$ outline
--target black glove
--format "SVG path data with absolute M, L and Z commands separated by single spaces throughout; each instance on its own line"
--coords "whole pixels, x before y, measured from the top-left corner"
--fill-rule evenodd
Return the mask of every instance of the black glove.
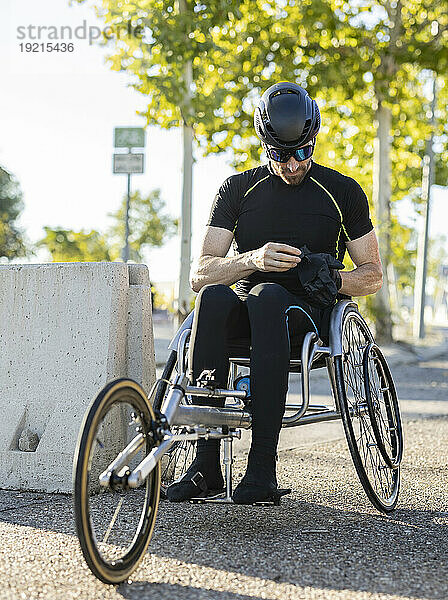
M 333 305 L 336 300 L 337 295 L 342 283 L 342 279 L 338 269 L 344 269 L 344 265 L 338 260 L 331 255 L 326 253 L 311 253 L 307 247 L 303 245 L 300 256 L 301 261 L 297 266 L 298 278 L 306 294 L 306 298 L 310 305 L 320 308 L 325 308 Z

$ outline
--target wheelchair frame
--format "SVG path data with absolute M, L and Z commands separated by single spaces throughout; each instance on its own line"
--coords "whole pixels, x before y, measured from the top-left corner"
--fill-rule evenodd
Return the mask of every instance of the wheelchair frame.
M 174 443 L 188 440 L 193 441 L 202 437 L 223 439 L 226 488 L 226 496 L 218 501 L 230 502 L 232 485 L 231 465 L 232 461 L 232 439 L 241 437 L 239 432 L 230 430 L 247 429 L 251 428 L 251 414 L 245 410 L 242 402 L 230 407 L 221 408 L 180 404 L 184 397 L 190 395 L 219 398 L 233 398 L 242 400 L 246 398 L 246 392 L 232 389 L 212 389 L 188 385 L 187 366 L 185 362 L 186 346 L 191 330 L 194 314 L 192 310 L 168 346 L 169 350 L 177 350 L 177 357 L 183 357 L 180 370 L 161 409 L 166 426 L 158 433 L 163 440 L 129 476 L 127 484 L 131 487 L 139 487 L 162 457 Z M 287 409 L 296 410 L 295 414 L 283 417 L 283 427 L 288 427 L 341 419 L 333 365 L 330 358 L 342 354 L 342 342 L 341 338 L 343 313 L 351 306 L 357 310 L 357 304 L 349 299 L 338 302 L 332 312 L 330 322 L 330 344 L 326 347 L 314 332 L 307 333 L 303 343 L 300 360 L 294 359 L 290 360 L 290 367 L 301 367 L 302 405 L 288 405 Z M 310 405 L 309 373 L 314 360 L 324 356 L 335 403 L 335 410 L 323 405 Z M 142 433 L 117 458 L 101 476 L 100 483 L 104 486 L 108 485 L 111 472 L 119 470 L 127 462 L 128 458 L 140 449 L 143 443 Z M 251 359 L 233 357 L 229 359 L 233 367 L 233 374 L 238 365 L 249 366 Z M 195 430 L 190 433 L 173 434 L 170 427 L 187 427 Z M 367 406 L 361 410 L 367 412 Z
M 251 415 L 244 407 L 243 401 L 247 396 L 247 392 L 243 390 L 213 388 L 189 385 L 188 366 L 185 359 L 186 353 L 186 345 L 190 335 L 194 314 L 193 310 L 183 323 L 169 345 L 169 350 L 176 350 L 177 356 L 181 358 L 179 371 L 161 408 L 161 418 L 155 434 L 159 443 L 133 471 L 126 476 L 126 485 L 131 488 L 137 488 L 143 483 L 161 459 L 176 442 L 195 441 L 201 438 L 224 439 L 224 455 L 226 494 L 221 498 L 206 498 L 200 500 L 207 501 L 231 502 L 232 484 L 232 439 L 241 437 L 240 429 L 249 429 L 251 425 Z M 354 309 L 360 317 L 356 303 L 350 300 L 341 300 L 335 306 L 330 316 L 329 346 L 325 346 L 314 332 L 307 333 L 304 339 L 300 360 L 290 359 L 290 368 L 301 368 L 302 405 L 287 405 L 286 409 L 295 411 L 294 414 L 283 418 L 282 427 L 291 427 L 333 420 L 343 419 L 339 403 L 334 368 L 332 359 L 343 355 L 342 332 L 342 323 L 345 312 L 350 308 Z M 310 404 L 309 374 L 314 360 L 324 357 L 330 381 L 335 407 Z M 146 436 L 140 432 L 116 458 L 101 475 L 99 481 L 104 488 L 109 486 L 112 473 L 120 471 L 143 446 Z M 241 402 L 223 408 L 182 404 L 183 399 L 189 395 L 219 398 L 235 398 Z M 369 411 L 366 401 L 362 406 L 347 409 L 350 417 L 364 415 Z M 237 365 L 249 366 L 251 360 L 246 358 L 230 357 L 234 377 Z M 360 350 L 365 350 L 375 342 L 366 324 L 370 339 Z M 173 433 L 170 428 L 185 428 L 187 432 Z M 149 396 L 151 399 L 155 386 L 161 381 L 157 380 Z
M 325 346 L 315 333 L 309 332 L 304 338 L 300 360 L 290 359 L 289 372 L 301 372 L 302 404 L 287 404 L 285 412 L 294 412 L 283 417 L 282 428 L 342 419 L 347 440 L 357 474 L 368 497 L 377 509 L 384 512 L 391 512 L 397 502 L 399 486 L 399 466 L 402 456 L 403 442 L 398 402 L 392 377 L 384 357 L 374 341 L 373 335 L 358 311 L 357 304 L 352 299 L 339 301 L 330 314 L 329 345 Z M 196 500 L 203 502 L 218 501 L 230 502 L 232 486 L 232 442 L 234 437 L 240 437 L 239 430 L 251 427 L 250 414 L 244 410 L 243 396 L 239 396 L 234 389 L 238 366 L 249 367 L 250 358 L 230 357 L 229 390 L 215 390 L 215 397 L 232 396 L 240 401 L 222 408 L 179 405 L 173 425 L 178 427 L 193 426 L 199 422 L 208 428 L 216 427 L 217 423 L 227 428 L 233 428 L 228 437 L 218 436 L 224 438 L 223 461 L 225 469 L 226 495 L 220 498 L 203 498 Z M 333 406 L 310 404 L 309 372 L 313 368 L 327 367 L 333 398 Z M 186 342 L 195 316 L 193 311 L 187 318 L 169 345 L 171 354 L 163 375 L 171 378 L 172 355 L 179 365 L 179 357 L 183 357 L 177 372 L 186 372 L 185 357 Z M 353 388 L 353 380 L 346 379 L 346 363 L 350 364 L 356 354 L 353 367 L 364 379 L 355 401 L 350 400 L 349 395 L 357 393 Z M 351 332 L 349 346 L 347 350 L 346 322 L 355 317 L 357 335 Z M 376 369 L 380 379 L 376 389 L 371 389 L 374 376 L 368 366 L 373 361 L 377 361 Z M 191 386 L 187 392 L 201 396 L 213 395 L 212 390 Z M 163 406 L 159 392 L 155 399 L 155 407 L 165 410 L 168 397 Z M 374 473 L 388 468 L 393 469 L 393 473 L 389 479 L 386 472 Z M 387 405 L 383 415 L 378 407 L 382 402 Z M 365 430 L 370 427 L 374 430 L 374 434 Z M 365 448 L 360 440 L 364 436 Z M 165 490 L 167 483 L 162 476 Z M 377 456 L 374 446 L 382 457 Z M 217 430 L 212 433 L 217 438 Z M 379 426 L 376 420 L 383 421 Z M 386 398 L 377 397 L 385 394 Z
M 301 351 L 301 359 L 290 359 L 290 372 L 302 372 L 301 381 L 302 403 L 298 405 L 286 404 L 286 411 L 295 411 L 292 415 L 282 417 L 282 428 L 286 428 L 342 419 L 338 399 L 332 356 L 342 355 L 342 316 L 349 306 L 357 310 L 357 304 L 350 300 L 341 300 L 335 305 L 330 318 L 329 345 L 325 346 L 315 332 L 309 332 L 305 335 Z M 205 388 L 187 385 L 184 389 L 185 394 L 210 397 L 233 397 L 241 401 L 235 405 L 222 408 L 178 404 L 175 410 L 169 408 L 171 401 L 168 397 L 161 409 L 163 414 L 169 415 L 171 426 L 194 426 L 199 423 L 206 427 L 224 427 L 230 429 L 249 429 L 251 425 L 251 414 L 244 409 L 243 400 L 246 396 L 246 392 L 240 392 L 231 388 L 236 377 L 238 366 L 250 367 L 250 358 L 231 357 L 229 360 L 231 368 L 227 390 L 217 389 L 212 393 Z M 334 407 L 310 404 L 310 386 L 309 379 L 313 361 L 324 358 L 330 381 L 334 403 Z M 233 437 L 240 437 L 239 432 L 230 432 L 226 434 L 209 436 L 223 438 L 223 462 L 226 493 L 222 497 L 196 499 L 201 502 L 218 502 L 231 503 L 232 487 Z M 185 320 L 168 346 L 169 350 L 176 350 L 178 357 L 184 357 L 187 343 L 194 317 L 194 309 Z M 188 366 L 183 362 L 178 378 L 182 380 Z M 367 412 L 367 405 L 361 412 Z M 185 437 L 181 439 L 198 439 Z M 141 474 L 144 478 L 146 470 Z M 188 378 L 192 378 L 191 371 Z
M 342 317 L 348 306 L 358 309 L 356 303 L 350 300 L 342 300 L 336 304 L 331 314 L 330 327 L 330 345 L 325 347 L 315 332 L 309 332 L 305 335 L 301 352 L 301 359 L 290 359 L 290 373 L 300 368 L 301 376 L 302 404 L 298 405 L 287 404 L 287 410 L 297 410 L 294 414 L 283 418 L 282 427 L 289 427 L 333 420 L 341 418 L 336 390 L 335 377 L 331 357 L 342 355 L 342 343 L 341 339 Z M 309 374 L 312 367 L 313 361 L 324 357 L 329 377 L 336 409 L 332 410 L 326 405 L 310 405 L 310 398 Z M 183 335 L 184 331 L 191 330 L 194 314 L 194 309 L 188 316 L 169 345 L 169 350 L 176 350 L 179 356 L 183 356 L 186 341 Z M 250 366 L 250 358 L 231 357 L 229 361 L 232 367 L 229 385 L 235 380 L 237 366 Z M 193 416 L 197 414 L 197 407 L 187 408 L 180 407 L 176 417 L 176 421 L 189 414 Z M 231 426 L 247 428 L 251 426 L 249 414 L 239 423 Z M 200 389 L 189 387 L 187 392 L 196 395 L 207 395 Z M 230 394 L 217 394 L 237 397 L 232 389 Z M 203 424 L 216 425 L 215 419 Z M 312 415 L 305 414 L 308 410 Z M 189 420 L 190 425 L 194 420 Z
M 238 366 L 250 366 L 249 358 L 231 357 L 228 389 L 218 389 L 210 377 L 199 378 L 200 385 L 189 385 L 191 375 L 186 351 L 194 316 L 192 311 L 169 344 L 171 354 L 164 371 L 170 379 L 157 378 L 148 397 L 136 382 L 124 379 L 110 382 L 95 398 L 86 414 L 79 438 L 74 460 L 75 512 L 78 534 L 85 559 L 96 576 L 108 583 L 123 581 L 130 574 L 141 559 L 152 535 L 160 492 L 160 460 L 181 445 L 200 439 L 224 439 L 225 492 L 221 496 L 192 499 L 201 502 L 231 503 L 232 489 L 233 439 L 241 437 L 241 429 L 251 428 L 251 416 L 244 403 L 248 396 L 246 390 L 232 389 Z M 342 419 L 351 455 L 361 483 L 369 498 L 377 509 L 386 513 L 394 510 L 398 497 L 400 479 L 399 470 L 403 445 L 400 416 L 394 384 L 386 362 L 367 325 L 358 312 L 356 302 L 341 299 L 334 307 L 330 317 L 329 345 L 325 346 L 314 332 L 306 333 L 299 360 L 290 359 L 290 372 L 301 371 L 302 404 L 286 406 L 294 414 L 283 417 L 283 428 L 333 420 Z M 95 494 L 97 484 L 104 491 L 127 493 L 145 484 L 147 497 L 134 538 L 122 560 L 105 560 L 100 549 L 107 542 L 123 499 L 118 504 L 103 540 L 98 544 L 91 521 L 89 493 Z M 136 434 L 112 462 L 106 461 L 107 467 L 91 479 L 91 466 L 96 442 L 102 450 L 105 443 L 97 438 L 100 425 L 115 404 L 129 403 L 135 408 L 128 425 Z M 323 359 L 329 375 L 335 407 L 310 404 L 309 373 L 316 361 Z M 351 402 L 347 400 L 344 361 L 362 374 L 362 385 Z M 188 404 L 188 395 L 233 399 L 234 403 L 221 408 Z M 140 451 L 144 457 L 132 469 L 128 466 Z M 356 325 L 346 339 L 344 327 L 350 331 L 350 320 Z M 353 424 L 357 418 L 361 433 L 355 431 Z M 359 442 L 364 435 L 363 450 L 359 451 Z M 367 472 L 371 466 L 374 480 Z M 376 447 L 372 459 L 371 446 Z M 178 373 L 173 375 L 175 363 Z M 150 402 L 155 395 L 154 406 Z

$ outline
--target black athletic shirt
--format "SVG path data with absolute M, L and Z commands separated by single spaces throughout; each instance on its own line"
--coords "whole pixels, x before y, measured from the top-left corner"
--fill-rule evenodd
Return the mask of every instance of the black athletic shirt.
M 237 254 L 262 247 L 268 242 L 286 243 L 298 248 L 305 244 L 313 252 L 328 252 L 342 261 L 346 250 L 345 242 L 362 237 L 373 229 L 369 214 L 367 197 L 358 183 L 353 179 L 334 170 L 313 162 L 300 185 L 288 185 L 270 169 L 270 165 L 265 165 L 233 175 L 224 181 L 214 200 L 207 225 L 227 229 L 234 233 L 233 245 Z M 244 300 L 253 286 L 262 282 L 277 282 L 294 294 L 303 295 L 297 276 L 297 266 L 285 272 L 267 272 L 257 271 L 236 283 L 235 292 Z

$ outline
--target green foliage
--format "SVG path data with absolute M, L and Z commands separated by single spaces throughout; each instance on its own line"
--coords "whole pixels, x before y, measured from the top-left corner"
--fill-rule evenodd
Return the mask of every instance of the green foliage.
M 25 256 L 27 254 L 27 250 L 22 232 L 15 222 L 23 208 L 22 193 L 19 184 L 9 172 L 0 167 L 0 257 L 5 257 L 8 259 Z
M 124 241 L 126 196 L 119 210 L 109 215 L 113 222 L 110 228 L 104 233 L 93 230 L 89 231 L 76 231 L 60 228 L 44 227 L 46 236 L 37 243 L 38 247 L 45 247 L 51 255 L 53 262 L 84 262 L 113 261 L 119 259 Z M 130 259 L 136 262 L 142 262 L 142 251 L 146 248 L 152 246 L 160 246 L 177 230 L 177 220 L 163 214 L 164 202 L 160 197 L 160 190 L 154 190 L 146 196 L 142 196 L 138 190 L 131 195 L 129 219 L 129 225 Z
M 91 262 L 112 261 L 119 257 L 116 250 L 111 249 L 105 236 L 97 231 L 93 230 L 88 231 L 82 230 L 78 232 L 61 228 L 56 228 L 44 227 L 46 236 L 37 243 L 37 247 L 45 247 L 51 255 L 53 262 Z
M 148 196 L 142 196 L 138 190 L 131 195 L 129 217 L 129 231 L 130 259 L 137 262 L 142 261 L 142 252 L 148 247 L 160 247 L 166 240 L 177 232 L 178 220 L 163 214 L 164 202 L 160 196 L 160 190 L 152 190 Z M 107 233 L 108 240 L 114 247 L 118 248 L 123 245 L 125 229 L 126 196 L 118 211 L 110 215 L 114 223 Z
M 448 17 L 443 5 L 435 0 L 362 0 L 354 4 L 341 0 L 307 0 L 299 1 L 256 0 L 244 3 L 228 0 L 191 1 L 153 0 L 138 1 L 104 0 L 98 10 L 104 21 L 115 29 L 129 21 L 143 28 L 144 38 L 130 36 L 108 42 L 111 49 L 108 59 L 112 70 L 128 72 L 132 86 L 148 98 L 148 108 L 143 114 L 148 124 L 169 128 L 186 123 L 192 125 L 198 146 L 204 154 L 227 151 L 237 169 L 252 167 L 260 160 L 260 147 L 253 129 L 253 110 L 262 91 L 275 81 L 288 80 L 304 85 L 322 106 L 323 126 L 319 138 L 317 158 L 356 177 L 368 191 L 371 187 L 373 144 L 375 136 L 374 115 L 378 101 L 391 107 L 393 119 L 393 200 L 410 193 L 417 199 L 420 179 L 420 165 L 429 133 L 427 76 L 421 69 L 431 69 L 441 75 L 445 73 Z M 442 153 L 448 150 L 447 102 L 440 98 L 438 115 L 438 142 Z M 437 170 L 437 182 L 445 185 L 447 162 L 440 158 Z M 186 65 L 189 60 L 192 65 L 193 86 L 187 90 Z
M 435 183 L 444 186 L 448 186 L 448 97 L 448 78 L 444 78 L 438 77 L 439 86 L 437 96 L 437 108 L 435 113 L 436 119 L 436 129 L 434 139 L 435 163 Z
M 109 42 L 111 69 L 128 72 L 132 86 L 148 98 L 148 108 L 143 114 L 148 124 L 169 128 L 186 123 L 193 127 L 198 148 L 203 154 L 225 152 L 238 170 L 255 166 L 260 160 L 260 146 L 253 130 L 253 111 L 260 95 L 270 84 L 284 80 L 294 81 L 305 87 L 321 106 L 322 126 L 316 149 L 316 160 L 357 179 L 371 199 L 372 192 L 373 154 L 376 137 L 375 114 L 380 103 L 390 109 L 392 114 L 391 149 L 392 203 L 409 196 L 418 210 L 421 193 L 421 165 L 431 133 L 435 133 L 436 159 L 436 183 L 446 185 L 448 178 L 448 93 L 447 78 L 448 14 L 444 3 L 437 0 L 282 0 L 256 0 L 241 3 L 234 0 L 128 0 L 103 0 L 99 12 L 106 23 L 115 27 L 129 20 L 146 29 L 143 39 L 133 37 Z M 394 217 L 387 225 L 392 241 L 391 259 L 404 285 L 413 275 L 408 254 L 411 250 L 409 230 L 399 226 Z M 430 92 L 429 77 L 431 72 L 438 74 L 439 88 L 436 132 L 430 130 Z M 193 86 L 187 90 L 187 64 L 191 61 Z
M 412 229 L 403 225 L 393 215 L 391 227 L 391 261 L 395 270 L 397 287 L 400 292 L 408 293 L 414 288 L 415 272 L 415 265 L 417 253 L 416 238 Z

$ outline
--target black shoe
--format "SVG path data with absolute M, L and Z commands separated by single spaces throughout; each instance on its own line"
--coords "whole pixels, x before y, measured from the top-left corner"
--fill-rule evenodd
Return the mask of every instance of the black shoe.
M 166 496 L 169 501 L 174 502 L 180 502 L 189 500 L 193 498 L 204 498 L 217 495 L 225 491 L 224 482 L 220 468 L 215 472 L 210 472 L 209 468 L 196 458 L 182 478 L 169 486 L 166 491 Z
M 281 497 L 290 493 L 291 493 L 292 489 L 282 489 L 272 486 L 263 486 L 256 484 L 247 483 L 242 481 L 236 488 L 232 497 L 234 503 L 242 505 L 265 504 L 270 504 L 279 505 Z
M 247 504 L 266 503 L 279 505 L 281 497 L 291 492 L 291 489 L 278 489 L 275 470 L 275 458 L 268 459 L 261 457 L 257 457 L 250 453 L 248 463 L 247 471 L 243 478 L 234 491 L 232 498 L 235 504 Z

